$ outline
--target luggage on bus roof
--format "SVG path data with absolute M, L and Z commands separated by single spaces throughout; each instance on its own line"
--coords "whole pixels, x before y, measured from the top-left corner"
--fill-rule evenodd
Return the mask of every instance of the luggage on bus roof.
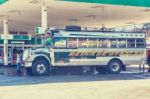
M 66 31 L 81 31 L 81 26 L 66 26 Z

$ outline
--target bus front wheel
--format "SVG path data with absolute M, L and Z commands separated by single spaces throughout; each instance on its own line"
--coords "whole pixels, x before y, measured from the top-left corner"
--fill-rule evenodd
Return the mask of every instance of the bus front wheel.
M 119 74 L 121 72 L 123 65 L 121 61 L 119 60 L 113 59 L 115 60 L 112 60 L 108 63 L 107 68 L 107 72 L 111 74 Z
M 38 60 L 34 62 L 32 66 L 32 71 L 33 75 L 42 76 L 48 76 L 50 72 L 50 67 L 48 63 L 44 60 Z

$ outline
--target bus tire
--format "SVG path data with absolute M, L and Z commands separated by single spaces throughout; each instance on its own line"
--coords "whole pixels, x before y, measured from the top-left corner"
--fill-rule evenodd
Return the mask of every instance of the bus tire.
M 117 59 L 114 59 L 110 61 L 107 66 L 107 72 L 111 74 L 119 74 L 121 72 L 123 65 L 121 61 Z
M 50 72 L 50 67 L 48 63 L 47 64 L 46 60 L 37 60 L 33 63 L 32 67 L 32 71 L 33 75 L 40 76 L 48 76 Z

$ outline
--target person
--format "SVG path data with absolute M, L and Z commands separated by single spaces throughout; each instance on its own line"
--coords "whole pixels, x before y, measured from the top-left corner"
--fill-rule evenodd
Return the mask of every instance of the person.
M 52 37 L 53 37 L 51 33 L 52 32 L 48 32 L 46 35 L 46 45 L 51 46 L 52 46 Z
M 16 64 L 17 68 L 16 66 L 17 74 L 21 74 L 21 69 L 20 71 L 21 65 L 21 53 L 20 55 L 19 51 L 17 51 L 17 55 Z

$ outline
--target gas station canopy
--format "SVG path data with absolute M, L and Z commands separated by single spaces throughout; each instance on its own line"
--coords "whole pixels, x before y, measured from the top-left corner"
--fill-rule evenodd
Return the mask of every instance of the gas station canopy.
M 64 1 L 79 2 L 90 3 L 105 4 L 121 5 L 134 6 L 149 7 L 150 7 L 150 1 L 148 0 L 122 0 L 124 1 L 120 0 L 64 0 Z M 9 0 L 0 0 L 0 4 L 2 4 L 8 1 Z
M 87 2 L 85 3 L 91 3 L 104 4 L 120 5 L 134 6 L 145 7 L 150 7 L 150 1 L 148 0 L 63 0 L 66 1 L 79 2 L 85 2 L 83 3 Z
M 0 4 L 2 4 L 6 2 L 7 1 L 9 0 L 0 0 Z
M 150 19 L 149 17 L 150 15 L 150 8 L 149 10 L 150 5 L 150 1 L 148 0 L 0 0 L 0 33 L 4 32 L 3 31 L 3 20 L 2 16 L 8 16 L 9 20 L 9 31 L 22 31 L 33 32 L 35 27 L 40 27 L 41 25 L 41 10 L 42 2 L 44 1 L 48 7 L 48 26 L 51 27 L 64 27 L 68 25 L 77 25 L 85 27 L 100 27 L 103 25 L 102 24 L 109 28 L 110 27 L 114 27 L 137 24 L 142 23 L 149 23 Z

